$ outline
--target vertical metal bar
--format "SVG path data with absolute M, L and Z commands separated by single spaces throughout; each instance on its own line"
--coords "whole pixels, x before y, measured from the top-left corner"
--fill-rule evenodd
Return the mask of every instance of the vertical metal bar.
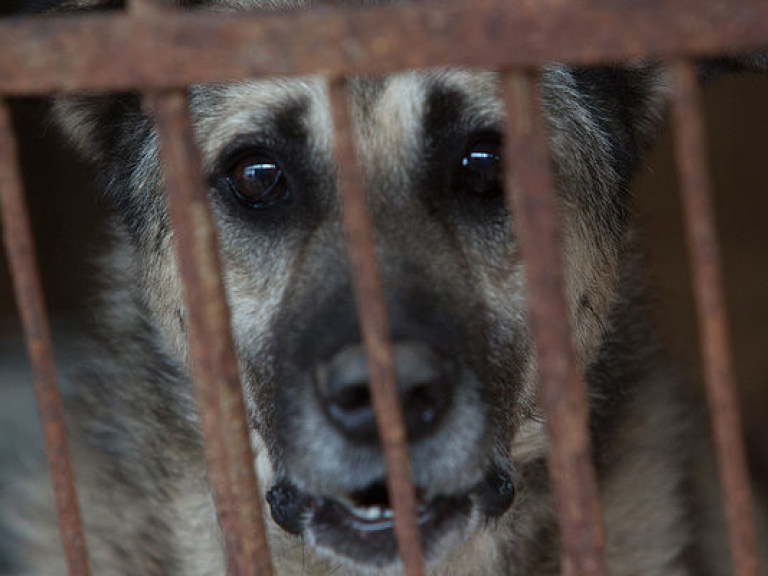
M 503 74 L 504 97 L 509 119 L 506 137 L 506 156 L 508 163 L 506 195 L 514 220 L 514 228 L 526 266 L 528 309 L 538 367 L 539 387 L 550 443 L 549 468 L 556 499 L 561 533 L 562 573 L 568 576 L 582 575 L 601 576 L 607 574 L 604 555 L 605 546 L 601 510 L 591 458 L 585 383 L 576 362 L 569 312 L 565 297 L 561 240 L 557 222 L 557 203 L 555 198 L 548 142 L 540 109 L 539 79 L 536 73 L 517 71 Z
M 215 231 L 207 198 L 207 191 L 198 152 L 194 143 L 186 96 L 182 90 L 148 96 L 145 100 L 155 119 L 164 169 L 168 208 L 174 233 L 179 267 L 184 286 L 185 316 L 187 320 L 190 364 L 205 448 L 209 478 L 224 536 L 229 576 L 270 575 L 272 571 L 252 450 L 230 328 L 230 317 L 220 265 Z
M 347 241 L 355 297 L 362 333 L 368 356 L 371 395 L 380 439 L 387 465 L 387 482 L 390 499 L 393 505 L 396 537 L 401 560 L 407 576 L 422 576 L 424 572 L 422 548 L 416 513 L 417 507 L 406 432 L 396 379 L 394 356 L 382 284 L 378 270 L 371 222 L 366 209 L 366 195 L 361 171 L 357 164 L 348 112 L 346 82 L 341 80 L 330 83 L 330 97 L 335 129 L 335 145 L 338 164 L 340 190 L 343 203 L 342 215 Z
M 753 516 L 753 505 L 741 433 L 742 429 L 729 342 L 727 312 L 724 300 L 719 249 L 711 198 L 711 188 L 707 167 L 705 132 L 701 111 L 701 98 L 697 72 L 693 64 L 686 61 L 675 61 L 670 67 L 675 89 L 672 101 L 672 116 L 675 132 L 675 149 L 683 201 L 689 250 L 692 268 L 709 409 L 729 529 L 731 554 L 734 573 L 740 576 L 758 576 L 757 547 Z
M 12 276 L 15 294 L 23 326 L 27 349 L 32 367 L 34 387 L 41 418 L 68 573 L 71 576 L 89 576 L 90 569 L 67 441 L 63 407 L 58 387 L 49 324 L 36 261 L 34 245 L 18 167 L 18 155 L 12 128 L 10 113 L 7 103 L 0 99 L 0 211 L 2 215 L 3 236 Z

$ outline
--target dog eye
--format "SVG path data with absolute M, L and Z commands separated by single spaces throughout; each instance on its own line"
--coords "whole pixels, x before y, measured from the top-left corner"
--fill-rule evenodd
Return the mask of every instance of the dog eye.
M 288 182 L 280 166 L 268 156 L 261 154 L 249 156 L 239 161 L 226 175 L 226 181 L 233 194 L 245 205 L 252 208 L 265 208 L 286 199 L 289 194 Z
M 497 195 L 502 191 L 503 173 L 503 161 L 500 150 L 500 142 L 496 139 L 489 138 L 477 141 L 470 145 L 460 161 L 459 172 L 460 181 L 464 189 L 474 194 L 481 196 Z

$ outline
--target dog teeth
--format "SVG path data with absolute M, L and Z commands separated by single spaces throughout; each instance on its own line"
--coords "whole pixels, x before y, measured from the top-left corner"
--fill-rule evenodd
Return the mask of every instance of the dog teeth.
M 391 520 L 395 516 L 392 510 L 387 508 L 383 508 L 379 506 L 372 506 L 366 507 L 357 505 L 350 499 L 343 497 L 339 497 L 338 501 L 352 513 L 356 516 L 364 520 L 371 521 Z
M 384 518 L 383 511 L 380 507 L 374 506 L 375 507 L 361 508 L 357 508 L 355 511 L 356 515 L 367 520 L 379 520 Z
M 360 518 L 371 521 L 391 520 L 394 515 L 392 511 L 388 509 L 375 506 L 369 507 L 356 507 L 352 509 L 353 513 Z

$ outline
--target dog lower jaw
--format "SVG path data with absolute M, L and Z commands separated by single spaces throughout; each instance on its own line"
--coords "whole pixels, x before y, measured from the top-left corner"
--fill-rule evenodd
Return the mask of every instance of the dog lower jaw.
M 305 529 L 316 548 L 329 551 L 335 556 L 345 558 L 358 566 L 381 569 L 388 568 L 398 561 L 397 548 L 394 530 L 394 518 L 385 512 L 376 519 L 369 519 L 365 511 L 350 508 L 334 499 L 318 499 L 313 506 L 313 511 Z M 452 534 L 461 535 L 465 533 L 472 506 L 470 497 L 465 495 L 458 497 L 438 497 L 420 506 L 417 512 L 417 520 L 426 559 L 430 562 L 434 561 L 435 551 L 443 540 Z
M 322 556 L 329 557 L 335 562 L 347 562 L 361 573 L 396 572 L 399 565 L 394 528 L 394 515 L 386 499 L 386 489 L 383 484 L 352 495 L 333 498 L 312 496 L 302 493 L 288 481 L 283 480 L 274 485 L 267 496 L 273 518 L 278 526 L 290 533 L 303 536 L 304 540 Z M 449 551 L 462 543 L 480 526 L 504 514 L 511 506 L 515 493 L 510 475 L 497 469 L 492 469 L 476 487 L 462 494 L 437 496 L 421 501 L 416 513 L 425 558 L 429 566 L 437 566 Z

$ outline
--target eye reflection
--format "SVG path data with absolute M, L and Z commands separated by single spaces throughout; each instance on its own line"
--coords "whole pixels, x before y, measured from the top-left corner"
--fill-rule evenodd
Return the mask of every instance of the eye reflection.
M 269 158 L 263 155 L 249 156 L 237 163 L 227 176 L 227 181 L 231 190 L 240 201 L 252 208 L 261 208 L 268 207 L 287 198 L 289 191 L 287 180 L 280 166 Z
M 461 159 L 460 166 L 460 178 L 465 190 L 478 195 L 495 195 L 501 192 L 503 177 L 503 159 L 499 151 L 499 143 L 494 140 L 482 140 L 473 144 Z

